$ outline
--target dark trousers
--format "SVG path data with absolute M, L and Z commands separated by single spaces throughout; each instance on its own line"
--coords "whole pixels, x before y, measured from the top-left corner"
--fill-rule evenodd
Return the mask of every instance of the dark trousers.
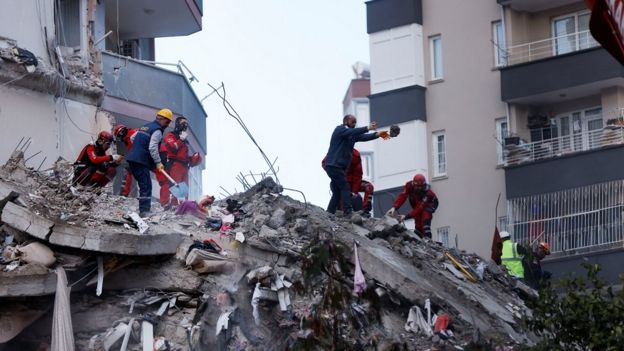
M 340 204 L 345 214 L 352 213 L 352 205 L 350 200 L 351 194 L 351 187 L 347 181 L 345 170 L 338 167 L 326 166 L 325 168 L 327 175 L 331 178 L 330 187 L 332 192 L 332 196 L 328 205 L 327 212 L 334 214 Z
M 150 168 L 142 164 L 130 161 L 128 162 L 130 171 L 137 182 L 139 187 L 139 210 L 141 213 L 150 211 L 151 207 L 152 185 L 150 173 Z

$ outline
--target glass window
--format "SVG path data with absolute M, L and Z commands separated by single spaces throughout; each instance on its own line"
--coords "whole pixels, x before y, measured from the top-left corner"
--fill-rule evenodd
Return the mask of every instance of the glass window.
M 553 20 L 553 26 L 554 46 L 553 50 L 555 55 L 559 55 L 596 46 L 597 44 L 590 34 L 589 31 L 590 12 L 583 12 L 581 13 L 576 13 L 560 17 Z
M 499 118 L 495 120 L 496 126 L 496 134 L 498 142 L 497 145 L 498 164 L 504 164 L 504 149 L 503 145 L 505 145 L 505 139 L 509 136 L 507 118 Z
M 431 79 L 433 80 L 438 79 L 442 79 L 443 77 L 442 49 L 442 43 L 440 34 L 430 38 L 431 63 Z
M 505 43 L 504 32 L 504 28 L 501 21 L 493 22 L 493 33 L 492 31 L 493 36 L 492 40 L 494 44 L 494 48 L 495 66 L 505 66 L 507 62 Z
M 433 159 L 434 175 L 435 177 L 444 176 L 447 174 L 446 145 L 446 140 L 444 131 L 441 131 L 433 133 Z

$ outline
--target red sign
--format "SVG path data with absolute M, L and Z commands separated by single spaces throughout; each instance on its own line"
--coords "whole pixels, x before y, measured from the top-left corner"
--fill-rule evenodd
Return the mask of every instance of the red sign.
M 624 66 L 624 0 L 585 0 L 586 4 L 592 11 L 590 22 L 590 30 L 593 37 L 615 58 Z

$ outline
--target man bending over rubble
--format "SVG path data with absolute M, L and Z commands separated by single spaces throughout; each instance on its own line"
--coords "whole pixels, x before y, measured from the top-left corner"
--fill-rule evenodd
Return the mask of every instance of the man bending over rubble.
M 173 114 L 171 110 L 167 109 L 161 109 L 157 114 L 155 120 L 141 127 L 135 135 L 132 149 L 127 157 L 128 162 L 131 173 L 137 181 L 139 186 L 139 212 L 141 217 L 148 217 L 150 214 L 151 204 L 152 184 L 150 175 L 150 171 L 155 170 L 159 172 L 164 170 L 164 166 L 161 160 L 159 152 L 160 145 L 163 137 L 163 133 L 173 119 Z
M 114 140 L 113 135 L 105 131 L 99 133 L 96 141 L 88 144 L 83 148 L 74 164 L 74 173 L 73 184 L 94 187 L 104 187 L 116 175 L 116 168 L 123 160 L 123 156 L 117 154 L 109 155 L 106 152 Z
M 122 141 L 126 148 L 126 153 L 130 152 L 132 148 L 134 136 L 138 130 L 138 128 L 134 128 L 130 129 L 122 124 L 117 124 L 113 130 L 113 133 L 116 139 Z M 133 179 L 132 174 L 128 168 L 126 168 L 125 180 L 123 189 L 121 191 L 121 195 L 127 197 L 129 196 L 132 187 Z
M 415 223 L 415 233 L 421 238 L 426 237 L 432 239 L 431 228 L 431 223 L 433 215 L 439 204 L 437 196 L 431 189 L 423 174 L 416 174 L 412 181 L 408 181 L 405 185 L 403 190 L 397 197 L 394 202 L 393 207 L 386 213 L 389 215 L 394 215 L 396 210 L 402 206 L 406 199 L 408 199 L 412 210 L 406 215 L 401 215 L 400 220 L 413 218 Z
M 376 122 L 372 122 L 368 127 L 355 128 L 357 121 L 356 117 L 352 115 L 346 115 L 343 119 L 343 123 L 335 128 L 331 136 L 329 149 L 325 158 L 325 171 L 331 180 L 330 187 L 332 192 L 332 196 L 328 205 L 327 212 L 334 214 L 341 203 L 344 215 L 347 216 L 352 213 L 352 205 L 350 200 L 351 194 L 351 187 L 347 181 L 346 174 L 346 169 L 350 165 L 354 146 L 356 142 L 373 140 L 380 137 L 385 140 L 390 138 L 389 132 L 385 131 L 370 133 L 366 132 L 377 129 Z

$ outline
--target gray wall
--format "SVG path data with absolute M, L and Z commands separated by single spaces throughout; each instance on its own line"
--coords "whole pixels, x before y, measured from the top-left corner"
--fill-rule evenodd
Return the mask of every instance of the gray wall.
M 367 33 L 372 33 L 391 28 L 413 23 L 422 24 L 422 0 L 374 0 L 366 2 L 367 8 Z
M 416 120 L 426 121 L 425 88 L 420 86 L 412 86 L 375 94 L 369 96 L 370 106 L 370 114 L 378 124 L 380 126 L 386 126 Z
M 155 66 L 107 53 L 103 53 L 103 72 L 104 84 L 108 95 L 159 109 L 164 108 L 169 108 L 173 111 L 188 118 L 190 126 L 205 151 L 206 147 L 206 114 L 200 102 L 185 77 L 178 73 L 159 68 Z
M 380 217 L 384 215 L 393 205 L 393 203 L 397 196 L 403 189 L 403 187 L 398 187 L 379 191 L 375 191 L 373 195 L 373 212 L 376 217 Z M 407 214 L 411 208 L 407 199 L 403 205 L 398 211 L 402 214 Z
M 508 199 L 551 192 L 599 183 L 620 179 L 624 179 L 624 145 L 618 145 L 590 151 L 538 161 L 516 166 L 510 166 L 505 169 L 506 191 Z
M 596 263 L 600 264 L 602 270 L 599 275 L 603 279 L 611 283 L 619 284 L 620 282 L 618 277 L 620 273 L 624 273 L 624 265 L 621 264 L 624 262 L 624 249 L 619 248 L 605 251 L 601 251 L 594 253 L 557 258 L 552 260 L 547 260 L 542 262 L 542 269 L 551 273 L 552 275 L 551 281 L 555 282 L 562 278 L 567 277 L 572 274 L 586 278 L 586 270 L 580 265 L 584 262 L 592 264 Z
M 600 81 L 624 76 L 624 68 L 602 48 L 597 48 L 553 57 L 538 61 L 501 68 L 501 93 L 503 101 L 512 101 L 519 98 L 525 97 Z

